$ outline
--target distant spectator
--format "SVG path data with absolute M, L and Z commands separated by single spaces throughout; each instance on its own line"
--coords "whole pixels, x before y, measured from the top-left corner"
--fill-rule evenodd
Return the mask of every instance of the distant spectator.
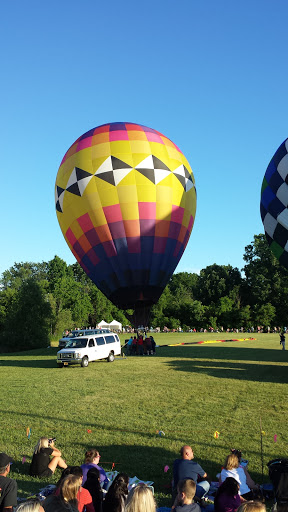
M 57 467 L 64 469 L 68 466 L 62 458 L 60 450 L 57 449 L 54 444 L 54 440 L 50 440 L 45 437 L 41 437 L 34 449 L 32 460 L 30 467 L 30 475 L 37 477 L 50 477 L 55 471 Z M 53 458 L 50 461 L 50 456 Z
M 285 335 L 283 331 L 280 335 L 280 344 L 282 344 L 282 350 L 285 350 Z
M 17 505 L 17 482 L 7 476 L 10 471 L 10 466 L 13 461 L 14 460 L 5 453 L 3 451 L 0 455 L 0 490 L 1 488 L 0 497 L 0 512 L 12 512 L 13 508 Z
M 147 485 L 142 483 L 143 484 L 139 484 L 131 490 L 126 501 L 125 512 L 156 512 L 156 503 L 151 490 Z

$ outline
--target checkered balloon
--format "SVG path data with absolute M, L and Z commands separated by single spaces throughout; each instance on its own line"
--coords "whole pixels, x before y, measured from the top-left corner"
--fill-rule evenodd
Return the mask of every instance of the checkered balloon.
M 80 265 L 96 285 L 114 304 L 123 309 L 134 308 L 138 304 L 152 305 L 156 303 L 180 259 L 189 239 L 195 218 L 196 206 L 195 180 L 190 165 L 178 147 L 166 137 L 157 131 L 138 124 L 120 122 L 102 125 L 87 132 L 74 142 L 65 155 L 58 170 L 55 189 L 56 212 L 60 226 L 67 243 Z
M 288 176 L 288 138 L 280 146 L 269 163 L 262 184 L 260 209 L 266 237 L 271 250 L 281 264 L 288 268 Z

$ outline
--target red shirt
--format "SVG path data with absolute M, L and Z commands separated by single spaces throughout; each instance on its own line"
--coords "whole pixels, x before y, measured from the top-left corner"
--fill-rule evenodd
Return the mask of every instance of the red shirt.
M 87 512 L 95 512 L 90 492 L 86 489 L 82 487 L 81 486 L 77 494 L 78 507 L 78 511 L 81 512 L 84 510 Z M 54 494 L 58 496 L 60 492 L 58 487 Z

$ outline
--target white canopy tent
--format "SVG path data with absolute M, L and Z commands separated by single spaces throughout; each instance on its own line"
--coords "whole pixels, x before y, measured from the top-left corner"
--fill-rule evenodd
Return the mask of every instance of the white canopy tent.
M 119 322 L 115 320 L 111 320 L 113 321 L 109 323 L 102 320 L 101 322 L 97 324 L 97 328 L 107 328 L 113 330 L 118 330 L 122 331 L 122 324 Z

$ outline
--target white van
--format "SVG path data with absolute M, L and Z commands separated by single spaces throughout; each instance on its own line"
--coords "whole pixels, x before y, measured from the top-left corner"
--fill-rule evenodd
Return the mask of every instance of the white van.
M 90 335 L 94 334 L 107 333 L 111 332 L 110 329 L 104 329 L 98 328 L 96 329 L 82 329 L 72 330 L 69 335 L 60 339 L 59 342 L 58 347 L 60 348 L 64 348 L 69 341 L 73 338 L 78 337 L 85 335 Z
M 115 355 L 121 355 L 121 349 L 120 340 L 117 334 L 111 333 L 103 333 L 78 337 L 74 337 L 67 343 L 65 347 L 57 352 L 57 363 L 58 367 L 68 366 L 70 364 L 81 364 L 82 367 L 87 367 L 90 362 L 106 358 L 108 362 L 114 361 Z

